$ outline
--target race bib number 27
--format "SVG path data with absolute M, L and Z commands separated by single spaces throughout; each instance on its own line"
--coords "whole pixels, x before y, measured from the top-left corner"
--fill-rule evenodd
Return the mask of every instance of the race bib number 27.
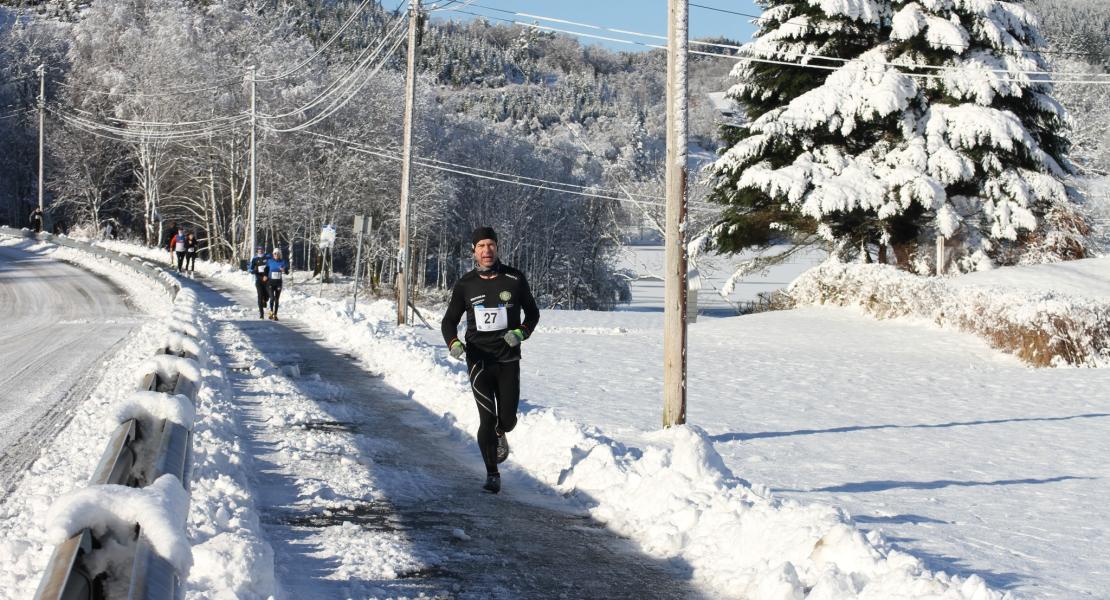
M 475 307 L 474 311 L 476 322 L 476 327 L 478 331 L 485 332 L 505 330 L 508 326 L 507 311 L 505 307 L 488 308 L 480 307 Z

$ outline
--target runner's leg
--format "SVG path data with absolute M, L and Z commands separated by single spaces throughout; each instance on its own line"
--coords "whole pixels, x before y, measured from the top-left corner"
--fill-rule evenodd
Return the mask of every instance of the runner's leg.
M 276 315 L 279 309 L 279 302 L 282 289 L 282 283 L 278 282 L 279 283 L 272 283 L 270 289 L 270 311 Z
M 260 314 L 260 316 L 263 315 L 265 310 L 268 299 L 268 292 L 266 283 L 256 280 L 256 289 L 258 298 L 258 307 Z
M 497 421 L 495 395 L 498 363 L 492 363 L 492 372 L 486 369 L 487 365 L 484 361 L 472 362 L 468 361 L 469 371 L 473 394 L 479 411 L 480 425 L 477 435 L 477 440 L 488 475 L 499 473 L 496 458 L 497 437 L 496 433 Z
M 497 403 L 498 425 L 501 432 L 511 432 L 517 424 L 517 415 L 520 393 L 520 361 L 498 363 L 498 370 L 496 399 Z

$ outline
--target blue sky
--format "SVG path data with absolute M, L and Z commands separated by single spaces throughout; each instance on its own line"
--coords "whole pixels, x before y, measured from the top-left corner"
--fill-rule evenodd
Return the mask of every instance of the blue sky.
M 476 0 L 474 5 L 466 10 L 487 15 L 496 23 L 495 17 L 531 22 L 535 20 L 519 17 L 489 9 L 500 9 L 652 34 L 665 35 L 667 28 L 667 0 Z M 747 42 L 754 30 L 749 18 L 710 10 L 690 5 L 690 31 L 692 37 L 724 36 Z M 693 0 L 693 4 L 758 15 L 760 10 L 752 0 Z M 543 25 L 589 32 L 597 35 L 651 42 L 650 40 L 555 23 L 539 22 Z M 584 44 L 598 43 L 617 50 L 644 50 L 644 47 L 580 38 Z M 438 18 L 459 19 L 472 19 L 472 16 L 444 11 L 436 14 Z M 467 0 L 462 0 L 454 5 L 462 5 Z M 425 6 L 433 3 L 425 0 Z

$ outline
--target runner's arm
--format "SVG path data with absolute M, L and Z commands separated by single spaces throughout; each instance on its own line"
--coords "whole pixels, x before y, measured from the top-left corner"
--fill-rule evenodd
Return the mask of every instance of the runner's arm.
M 441 332 L 448 347 L 458 340 L 457 327 L 465 311 L 465 304 L 462 291 L 460 286 L 457 283 L 453 288 L 450 302 L 441 323 Z
M 540 317 L 540 312 L 526 279 L 522 276 L 520 281 L 523 292 L 520 303 L 524 313 L 524 319 L 521 325 L 521 328 L 525 334 L 525 339 L 531 336 L 537 325 Z

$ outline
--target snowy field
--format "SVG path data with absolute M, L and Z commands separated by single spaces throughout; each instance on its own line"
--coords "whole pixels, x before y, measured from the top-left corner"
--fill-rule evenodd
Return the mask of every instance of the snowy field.
M 801 273 L 823 261 L 825 257 L 824 250 L 812 249 L 800 252 L 783 263 L 730 281 L 739 266 L 757 257 L 782 252 L 785 247 L 773 247 L 767 251 L 742 253 L 732 257 L 709 254 L 699 257 L 692 262 L 699 272 L 698 314 L 717 316 L 734 316 L 742 304 L 756 301 L 758 296 L 783 289 Z M 623 311 L 659 312 L 663 304 L 663 281 L 665 250 L 663 246 L 642 246 L 630 245 L 621 249 L 617 265 L 634 273 L 637 278 L 633 283 L 634 292 L 631 303 L 617 307 Z
M 545 311 L 537 334 L 525 343 L 523 419 L 515 432 L 506 481 L 534 478 L 541 493 L 566 495 L 568 510 L 586 509 L 652 556 L 682 561 L 709 596 L 776 598 L 930 597 L 999 598 L 982 585 L 1021 598 L 1105 597 L 1110 581 L 1101 551 L 1109 543 L 1110 510 L 1099 500 L 1107 496 L 1110 375 L 1095 369 L 1030 369 L 972 336 L 910 320 L 876 321 L 849 309 L 819 308 L 728 318 L 702 317 L 690 330 L 689 429 L 659 434 L 661 313 L 650 310 L 614 312 Z M 299 318 L 332 346 L 349 350 L 393 387 L 443 418 L 431 424 L 467 437 L 477 426 L 462 367 L 446 358 L 437 330 L 395 330 L 388 302 L 362 302 L 353 320 L 338 302 L 308 297 L 295 288 L 283 302 L 286 318 Z M 202 263 L 202 275 L 246 291 L 250 283 L 244 275 Z M 982 275 L 984 285 L 1006 285 L 1004 270 Z M 1094 296 L 1107 280 L 1091 273 L 1089 291 Z M 406 564 L 404 555 L 389 554 L 391 564 Z

